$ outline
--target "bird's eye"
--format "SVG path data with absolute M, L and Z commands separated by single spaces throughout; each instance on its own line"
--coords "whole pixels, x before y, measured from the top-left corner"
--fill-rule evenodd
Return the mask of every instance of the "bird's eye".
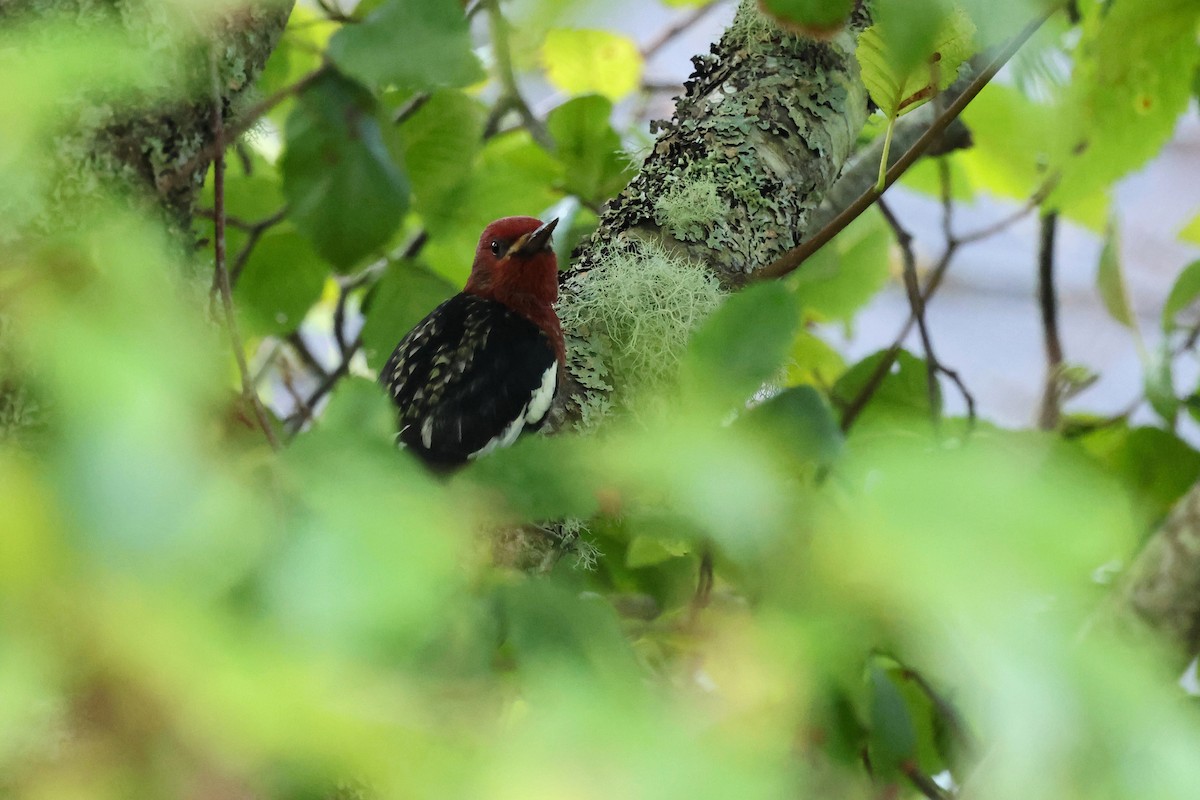
M 490 249 L 492 254 L 497 256 L 501 255 L 502 249 L 502 243 L 498 240 L 493 240 L 490 244 Z

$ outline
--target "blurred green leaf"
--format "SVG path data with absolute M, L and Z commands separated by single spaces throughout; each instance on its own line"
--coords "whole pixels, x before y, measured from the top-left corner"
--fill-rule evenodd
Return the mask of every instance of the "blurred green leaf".
M 1191 305 L 1200 294 L 1200 260 L 1196 260 L 1185 267 L 1177 276 L 1163 307 L 1161 322 L 1164 333 L 1168 333 L 1176 327 L 1176 316 Z
M 363 310 L 366 316 L 362 330 L 363 348 L 369 363 L 377 368 L 381 368 L 403 336 L 442 302 L 456 293 L 456 288 L 417 262 L 411 261 L 399 261 L 391 264 L 375 287 L 368 307 Z
M 620 139 L 609 123 L 612 110 L 612 103 L 602 96 L 590 95 L 572 99 L 554 109 L 547 117 L 546 124 L 556 146 L 555 154 L 564 165 L 565 189 L 598 206 L 621 190 L 632 176 L 633 172 L 622 152 Z
M 1145 426 L 1130 429 L 1122 424 L 1101 428 L 1080 438 L 1080 444 L 1115 476 L 1134 498 L 1138 533 L 1145 532 L 1158 522 L 1200 476 L 1200 453 L 1176 435 L 1160 428 Z
M 234 295 L 239 307 L 250 320 L 250 331 L 261 335 L 286 333 L 299 327 L 306 313 L 319 298 L 329 272 L 327 264 L 321 259 L 307 240 L 293 231 L 277 231 L 263 236 L 253 250 L 236 285 Z
M 772 442 L 791 458 L 824 466 L 830 465 L 841 451 L 844 437 L 829 405 L 818 391 L 808 385 L 785 389 L 753 407 L 739 418 L 738 423 L 755 431 L 766 441 Z
M 874 662 L 868 669 L 870 717 L 869 746 L 873 771 L 883 780 L 897 780 L 906 764 L 915 764 L 917 752 L 917 736 L 912 717 L 904 698 L 889 672 Z
M 1191 79 L 1200 61 L 1200 48 L 1196 48 L 1195 29 L 1200 16 L 1200 8 L 1191 0 L 1115 0 L 1111 3 L 1085 5 L 1082 32 L 1074 52 L 1072 81 L 1059 118 L 1069 122 L 1076 146 L 1063 155 L 1061 179 L 1047 202 L 1053 206 L 1070 205 L 1110 184 L 1113 180 L 1144 164 L 1170 137 L 1191 96 Z
M 872 419 L 891 427 L 910 429 L 914 421 L 931 417 L 931 400 L 928 387 L 926 362 L 902 349 L 862 412 L 856 430 Z M 831 398 L 837 408 L 846 409 L 865 388 L 888 351 L 880 351 L 865 358 L 849 368 L 833 387 Z M 932 401 L 933 408 L 940 413 L 942 398 L 939 385 Z
M 1113 223 L 1107 229 L 1104 243 L 1098 264 L 1096 283 L 1101 299 L 1110 316 L 1116 321 L 1128 328 L 1134 328 L 1136 324 L 1121 269 L 1119 235 Z
M 799 321 L 799 312 L 793 293 L 784 286 L 776 283 L 760 283 L 729 296 L 693 335 L 682 364 L 682 380 L 698 400 L 704 397 L 719 406 L 728 406 L 744 401 L 775 373 L 782 363 Z
M 541 58 L 549 80 L 559 89 L 570 94 L 598 93 L 616 102 L 636 89 L 641 78 L 642 58 L 636 44 L 627 36 L 606 30 L 584 29 L 553 29 L 546 37 L 541 50 Z
M 368 84 L 378 87 L 397 85 L 415 89 L 465 86 L 484 78 L 484 73 L 472 50 L 467 22 L 458 4 L 446 2 L 412 2 L 408 0 L 387 0 L 358 24 L 344 26 L 330 41 L 328 54 L 341 69 Z
M 848 323 L 859 310 L 883 288 L 889 277 L 889 258 L 890 234 L 882 217 L 876 211 L 859 216 L 832 241 L 807 260 L 801 269 L 797 270 L 787 279 L 787 283 L 795 288 L 798 297 L 805 310 L 821 321 L 842 321 Z
M 1157 350 L 1148 354 L 1144 368 L 1144 384 L 1147 401 L 1167 426 L 1171 428 L 1175 426 L 1180 405 L 1180 401 L 1174 389 L 1172 352 L 1168 341 L 1164 339 Z
M 477 101 L 462 92 L 451 90 L 434 91 L 424 105 L 403 123 L 401 137 L 405 170 L 412 183 L 415 211 L 435 214 L 448 202 L 453 201 L 456 191 L 470 176 L 482 142 L 483 110 Z
M 284 192 L 289 202 L 289 214 L 300 232 L 312 240 L 318 252 L 339 269 L 346 269 L 384 244 L 395 231 L 408 206 L 409 184 L 404 174 L 392 160 L 383 142 L 373 98 L 360 86 L 331 73 L 310 85 L 303 93 L 287 125 L 287 147 L 281 159 Z
M 899 5 L 896 1 L 881 3 L 878 9 L 879 20 L 860 35 L 856 53 L 862 72 L 862 79 L 873 100 L 887 118 L 892 118 L 917 108 L 955 80 L 960 65 L 972 55 L 974 27 L 969 17 L 960 10 L 946 10 L 939 0 L 926 0 L 921 11 L 915 13 L 910 4 Z
M 687 541 L 667 539 L 651 536 L 638 536 L 631 541 L 626 552 L 625 565 L 632 569 L 655 565 L 671 559 L 678 558 L 691 554 L 694 550 L 693 544 Z
M 828 35 L 842 28 L 855 6 L 854 0 L 774 0 L 761 0 L 760 9 L 779 23 L 798 32 L 810 35 Z
M 1198 214 L 1180 231 L 1179 238 L 1184 241 L 1196 244 L 1200 244 L 1200 214 Z M 1197 73 L 1200 74 L 1200 69 Z
M 514 445 L 477 460 L 465 477 L 483 487 L 496 490 L 510 509 L 524 522 L 548 521 L 568 517 L 588 518 L 598 511 L 598 503 L 582 443 L 573 437 L 565 436 L 548 437 L 526 434 Z
M 831 387 L 846 369 L 846 364 L 842 357 L 832 346 L 816 335 L 805 329 L 800 329 L 791 347 L 790 360 L 786 368 L 785 383 L 792 386 L 806 384 L 822 388 Z

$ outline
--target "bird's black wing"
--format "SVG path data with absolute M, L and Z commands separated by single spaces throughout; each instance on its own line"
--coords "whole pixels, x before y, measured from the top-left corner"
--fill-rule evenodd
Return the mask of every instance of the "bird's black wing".
M 462 293 L 444 302 L 402 339 L 379 376 L 399 410 L 399 439 L 432 464 L 454 465 L 495 447 L 510 444 L 525 428 L 541 426 L 557 388 L 557 364 L 550 338 L 533 323 L 498 302 Z

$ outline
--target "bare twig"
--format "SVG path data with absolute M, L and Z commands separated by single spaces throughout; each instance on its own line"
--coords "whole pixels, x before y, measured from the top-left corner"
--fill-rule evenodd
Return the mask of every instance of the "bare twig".
M 676 38 L 687 31 L 720 5 L 720 0 L 710 0 L 710 2 L 691 11 L 664 30 L 642 49 L 642 56 L 644 60 L 649 60 Z
M 1038 421 L 1039 428 L 1043 430 L 1057 430 L 1061 417 L 1061 394 L 1063 351 L 1058 325 L 1058 304 L 1054 279 L 1054 248 L 1058 217 L 1057 213 L 1051 212 L 1042 216 L 1038 264 L 1038 292 L 1046 354 L 1046 374 Z
M 1030 214 L 1041 205 L 1057 185 L 1060 175 L 1056 173 L 1048 177 L 1044 181 L 1026 201 L 1022 206 L 1007 216 L 989 225 L 966 234 L 955 237 L 956 241 L 961 244 L 970 244 L 988 238 L 1001 232 Z
M 925 315 L 926 304 L 918 280 L 911 234 L 904 228 L 886 203 L 880 198 L 878 206 L 895 235 L 902 252 L 903 265 L 903 279 L 911 310 L 910 318 L 915 320 L 926 361 L 927 377 L 927 388 L 931 418 L 936 431 L 940 423 L 940 390 L 937 378 L 939 373 L 945 375 L 955 384 L 968 406 L 968 420 L 973 423 L 975 415 L 974 399 L 957 372 L 940 363 L 934 350 Z
M 328 19 L 336 22 L 347 23 L 353 23 L 358 21 L 338 8 L 329 0 L 316 0 L 316 2 Z
M 949 795 L 930 778 L 919 770 L 916 765 L 907 761 L 902 767 L 904 774 L 918 791 L 929 800 L 948 800 Z
M 754 278 L 758 280 L 783 277 L 793 271 L 870 206 L 938 139 L 946 128 L 995 76 L 1004 65 L 1056 10 L 1056 5 L 1031 22 L 1005 45 L 989 64 L 935 120 L 921 137 L 886 172 L 882 190 L 874 185 L 809 239 L 788 251 L 756 273 Z
M 501 87 L 501 96 L 497 99 L 485 127 L 485 139 L 498 132 L 501 118 L 509 111 L 515 111 L 520 117 L 524 126 L 536 142 L 549 151 L 554 151 L 554 143 L 541 120 L 535 116 L 520 92 L 512 63 L 508 24 L 501 10 L 499 0 L 487 0 L 486 7 L 489 23 L 489 32 L 495 61 L 496 77 Z
M 232 302 L 232 290 L 226 264 L 224 174 L 225 170 L 224 151 L 220 150 L 214 154 L 214 255 L 216 277 L 227 329 L 230 338 L 241 380 L 243 400 L 252 408 L 256 419 L 272 449 L 278 450 L 279 443 L 258 395 L 246 361 L 244 350 Z M 216 53 L 214 49 L 211 55 L 211 71 L 213 87 L 213 132 L 216 141 L 223 141 L 223 98 L 220 87 Z
M 303 428 L 304 424 L 313 419 L 317 405 L 335 386 L 339 380 L 349 374 L 350 362 L 362 346 L 362 338 L 361 333 L 346 349 L 340 362 L 333 371 L 328 373 L 324 379 L 303 403 L 298 403 L 299 409 L 289 417 L 286 423 L 289 439 L 293 437 Z

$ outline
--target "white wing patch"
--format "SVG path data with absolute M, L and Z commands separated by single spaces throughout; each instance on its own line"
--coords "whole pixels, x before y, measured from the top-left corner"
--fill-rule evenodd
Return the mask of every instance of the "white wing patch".
M 541 383 L 512 423 L 478 450 L 468 455 L 468 459 L 474 459 L 488 454 L 499 448 L 507 447 L 514 443 L 527 425 L 537 425 L 542 421 L 548 412 L 553 401 L 556 389 L 558 368 L 556 360 L 543 374 Z

